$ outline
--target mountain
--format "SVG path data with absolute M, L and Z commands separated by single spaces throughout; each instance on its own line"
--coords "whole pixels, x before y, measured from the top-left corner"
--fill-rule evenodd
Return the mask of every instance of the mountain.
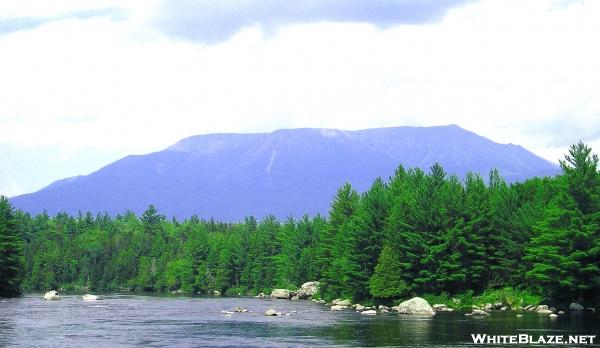
M 50 215 L 62 211 L 74 214 L 89 211 L 116 214 L 131 210 L 140 214 L 152 203 L 167 216 L 188 217 L 195 214 L 201 217 L 232 221 L 251 215 L 261 217 L 271 213 L 279 217 L 326 213 L 337 188 L 345 182 L 350 182 L 359 190 L 365 190 L 378 175 L 387 179 L 401 163 L 407 168 L 420 167 L 426 170 L 437 161 L 448 171 L 461 177 L 468 171 L 480 172 L 486 179 L 490 169 L 497 168 L 510 183 L 535 176 L 555 175 L 559 170 L 557 166 L 516 145 L 496 143 L 456 126 L 452 125 L 435 127 L 400 127 L 347 131 L 331 129 L 283 129 L 271 133 L 249 134 L 214 134 L 189 137 L 162 151 L 143 155 L 129 156 L 110 164 L 91 174 L 60 180 L 36 192 L 11 198 L 14 207 L 37 214 L 45 209 Z

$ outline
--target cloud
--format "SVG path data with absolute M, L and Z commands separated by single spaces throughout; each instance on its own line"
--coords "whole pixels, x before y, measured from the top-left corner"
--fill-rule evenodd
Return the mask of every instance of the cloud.
M 368 0 L 310 0 L 293 2 L 276 0 L 184 0 L 175 2 L 163 0 L 159 3 L 153 23 L 169 35 L 202 42 L 212 43 L 224 41 L 236 33 L 248 27 L 259 27 L 271 31 L 284 25 L 315 22 L 339 22 L 368 23 L 383 28 L 401 24 L 422 24 L 440 20 L 448 9 L 464 4 L 468 0 Z
M 49 147 L 60 149 L 60 153 L 73 154 L 69 176 L 85 172 L 100 164 L 85 159 L 84 153 L 108 152 L 113 160 L 124 154 L 158 151 L 189 135 L 219 132 L 266 132 L 285 127 L 313 127 L 355 129 L 385 126 L 456 124 L 496 141 L 517 143 L 555 162 L 569 144 L 581 139 L 600 146 L 598 117 L 600 112 L 600 48 L 595 44 L 600 27 L 600 1 L 560 3 L 550 0 L 484 0 L 449 9 L 439 21 L 405 25 L 323 21 L 283 23 L 275 33 L 256 25 L 242 29 L 226 40 L 211 45 L 171 37 L 149 25 L 161 8 L 144 1 L 121 10 L 127 11 L 127 17 L 116 21 L 108 16 L 70 17 L 0 36 L 0 140 L 33 153 Z M 47 170 L 64 166 L 64 156 L 56 156 L 33 170 L 37 178 L 51 180 Z M 4 183 L 14 181 L 27 192 L 34 187 L 19 178 L 32 175 L 25 166 L 0 180 Z M 13 14 L 22 17 L 49 17 L 66 13 L 69 7 L 37 12 L 33 9 Z
M 45 24 L 57 21 L 72 19 L 85 19 L 97 17 L 107 17 L 113 20 L 123 20 L 127 15 L 126 9 L 113 7 L 85 8 L 85 7 L 73 10 L 66 8 L 48 8 L 44 11 L 28 11 L 22 12 L 16 11 L 16 7 L 11 6 L 10 1 L 3 9 L 0 4 L 0 36 L 15 32 L 33 29 Z

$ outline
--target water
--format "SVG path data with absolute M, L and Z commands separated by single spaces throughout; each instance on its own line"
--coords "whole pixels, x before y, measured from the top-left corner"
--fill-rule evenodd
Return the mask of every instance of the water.
M 312 302 L 247 298 L 221 298 L 162 296 L 108 295 L 101 301 L 84 302 L 77 296 L 63 296 L 62 301 L 45 301 L 37 294 L 15 299 L 0 299 L 0 346 L 71 347 L 104 347 L 127 346 L 162 347 L 166 346 L 189 347 L 214 346 L 388 346 L 439 346 L 454 347 L 473 346 L 470 333 L 498 334 L 563 335 L 587 334 L 600 336 L 600 315 L 589 313 L 571 313 L 553 320 L 547 316 L 524 312 L 522 317 L 517 317 L 515 312 L 497 312 L 484 319 L 465 317 L 464 312 L 440 313 L 433 317 L 417 317 L 390 313 L 373 316 L 360 315 L 352 311 L 331 312 L 328 307 Z M 263 314 L 270 307 L 290 316 L 267 317 Z M 220 311 L 232 311 L 237 306 L 248 308 L 250 312 L 225 315 Z

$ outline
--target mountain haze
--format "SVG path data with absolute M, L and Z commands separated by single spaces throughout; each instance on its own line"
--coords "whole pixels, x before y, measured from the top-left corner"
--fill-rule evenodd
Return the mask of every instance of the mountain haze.
M 359 190 L 365 190 L 378 175 L 387 179 L 399 165 L 427 169 L 437 161 L 448 171 L 461 177 L 468 171 L 479 172 L 486 178 L 490 169 L 497 168 L 510 183 L 534 176 L 554 175 L 559 171 L 557 166 L 533 154 L 520 146 L 499 144 L 453 125 L 434 127 L 400 127 L 347 131 L 331 129 L 285 129 L 269 133 L 247 134 L 215 134 L 194 136 L 184 139 L 162 151 L 143 155 L 129 156 L 110 164 L 91 174 L 60 180 L 36 192 L 11 198 L 15 207 L 33 213 L 45 211 L 52 214 L 62 211 L 74 214 L 88 211 L 115 214 L 131 210 L 139 214 L 152 203 L 167 216 L 188 217 L 195 214 L 204 218 L 212 217 L 224 220 L 238 220 L 250 215 L 261 217 L 271 213 L 279 217 L 326 213 L 337 188 L 345 182 L 350 182 Z

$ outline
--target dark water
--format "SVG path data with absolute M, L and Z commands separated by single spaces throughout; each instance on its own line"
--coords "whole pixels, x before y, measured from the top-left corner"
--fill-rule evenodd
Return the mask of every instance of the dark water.
M 515 312 L 498 312 L 485 319 L 476 319 L 464 316 L 464 312 L 440 313 L 430 318 L 408 316 L 391 313 L 374 316 L 360 315 L 352 311 L 331 312 L 328 307 L 311 302 L 246 298 L 208 298 L 108 295 L 101 301 L 84 302 L 78 296 L 63 296 L 62 301 L 43 301 L 40 295 L 30 295 L 17 299 L 0 299 L 0 346 L 70 347 L 159 346 L 191 347 L 196 346 L 411 346 L 444 346 L 448 347 L 473 346 L 470 333 L 498 334 L 563 335 L 585 334 L 598 336 L 600 332 L 600 314 L 574 313 L 552 319 L 545 315 L 526 313 L 518 318 Z M 232 311 L 237 305 L 249 309 L 249 313 L 235 313 L 229 317 L 219 312 L 223 310 Z M 269 307 L 291 316 L 267 317 L 263 314 Z

